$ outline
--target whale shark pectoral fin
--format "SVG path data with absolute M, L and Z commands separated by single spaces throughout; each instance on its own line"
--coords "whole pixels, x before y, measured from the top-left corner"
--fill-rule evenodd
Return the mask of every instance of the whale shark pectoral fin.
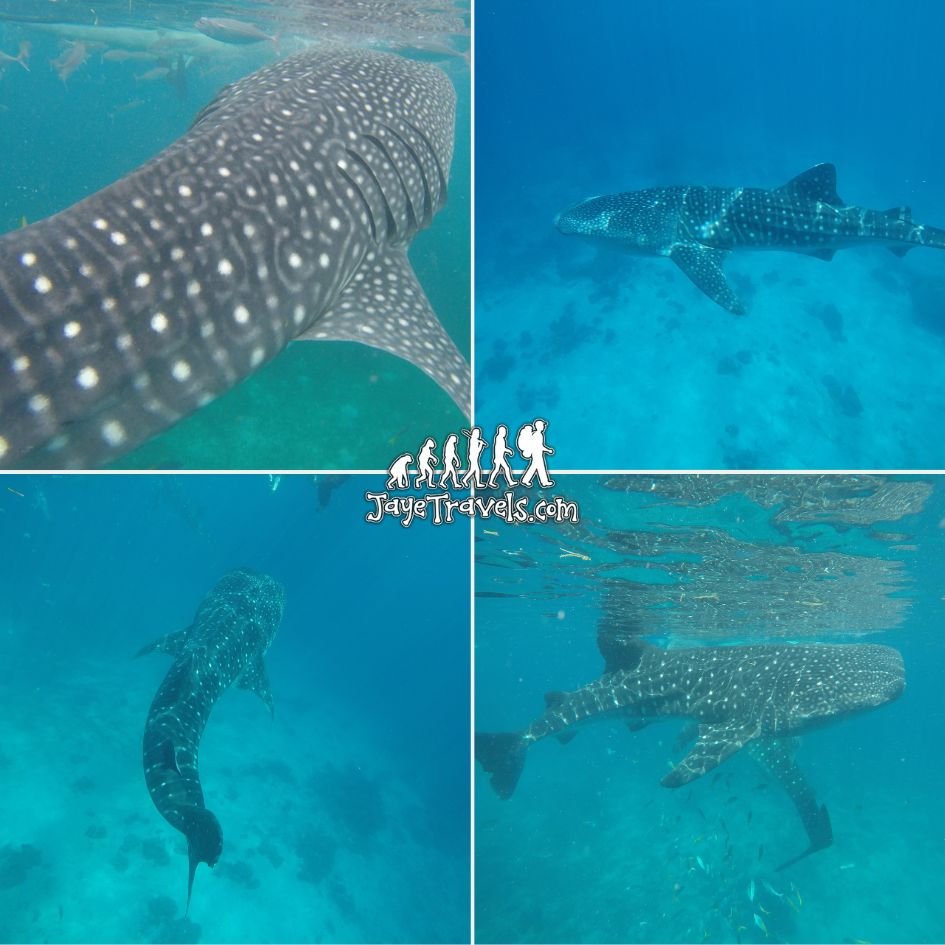
M 700 777 L 720 764 L 754 738 L 758 727 L 754 724 L 739 725 L 731 724 L 700 724 L 697 741 L 686 757 L 662 779 L 661 784 L 667 787 L 678 787 Z
M 836 250 L 828 249 L 817 249 L 806 253 L 806 255 L 826 261 L 830 261 L 835 257 Z
M 403 249 L 389 249 L 365 264 L 366 271 L 349 282 L 336 305 L 300 336 L 298 340 L 333 340 L 354 341 L 383 350 L 408 361 L 425 372 L 451 397 L 466 417 L 470 417 L 470 368 L 441 324 L 416 278 Z
M 822 163 L 810 168 L 793 178 L 781 187 L 776 189 L 775 193 L 785 194 L 806 200 L 819 201 L 838 207 L 846 206 L 837 193 L 836 174 L 836 167 L 830 163 Z
M 274 704 L 268 674 L 263 657 L 260 655 L 255 664 L 249 667 L 242 673 L 237 682 L 237 687 L 256 693 L 268 707 L 274 717 Z
M 745 314 L 746 309 L 726 279 L 721 267 L 728 255 L 725 251 L 711 248 L 699 243 L 677 243 L 668 255 L 697 287 L 719 305 L 736 315 Z
M 136 653 L 136 657 L 148 654 L 154 652 L 160 652 L 174 656 L 178 656 L 183 653 L 190 627 L 166 635 L 144 647 Z
M 813 790 L 795 761 L 794 756 L 798 739 L 767 739 L 752 743 L 748 748 L 749 754 L 779 782 L 792 801 L 800 817 L 809 838 L 809 846 L 804 852 L 780 865 L 777 869 L 782 870 L 811 854 L 832 845 L 832 827 L 826 806 L 818 803 Z

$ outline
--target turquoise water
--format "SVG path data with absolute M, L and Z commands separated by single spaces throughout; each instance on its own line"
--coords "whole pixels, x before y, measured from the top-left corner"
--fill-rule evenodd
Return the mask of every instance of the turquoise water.
M 4 812 L 0 835 L 0 942 L 129 942 L 460 942 L 469 935 L 469 580 L 468 529 L 366 524 L 363 492 L 379 484 L 367 476 L 316 482 L 309 476 L 100 476 L 38 477 L 9 475 L 0 486 L 0 520 L 6 553 L 0 583 L 4 605 L 0 625 L 0 767 Z M 170 663 L 165 655 L 132 658 L 146 643 L 189 625 L 202 598 L 225 572 L 240 566 L 268 573 L 286 587 L 285 616 L 266 657 L 275 708 L 273 719 L 257 696 L 235 688 L 216 703 L 200 746 L 200 772 L 206 803 L 221 822 L 225 846 L 217 867 L 199 866 L 187 916 L 187 842 L 157 814 L 144 784 L 141 740 L 149 705 Z M 436 582 L 428 581 L 430 560 L 436 561 Z
M 577 16 L 536 0 L 477 3 L 476 255 L 477 419 L 488 427 L 532 415 L 548 417 L 559 469 L 691 468 L 940 468 L 945 461 L 939 421 L 945 402 L 940 370 L 945 336 L 945 253 L 919 248 L 900 260 L 880 245 L 842 250 L 830 263 L 787 252 L 733 252 L 724 268 L 749 310 L 737 318 L 700 293 L 671 261 L 592 245 L 556 232 L 555 215 L 590 196 L 674 185 L 777 188 L 818 162 L 836 164 L 839 196 L 847 203 L 878 210 L 911 205 L 916 222 L 945 228 L 945 189 L 939 156 L 945 146 L 945 109 L 939 72 L 943 6 L 935 0 L 910 0 L 896 5 L 808 0 L 670 0 L 660 3 L 599 2 Z
M 470 94 L 463 9 L 455 11 L 456 33 L 423 29 L 426 13 L 440 5 L 366 3 L 358 6 L 368 19 L 355 19 L 353 8 L 329 2 L 308 9 L 295 4 L 239 3 L 192 5 L 138 0 L 96 4 L 94 13 L 63 6 L 53 9 L 45 0 L 0 3 L 0 50 L 15 56 L 22 40 L 32 43 L 29 73 L 14 62 L 0 70 L 0 134 L 5 144 L 0 189 L 0 232 L 36 221 L 119 179 L 184 133 L 198 112 L 222 87 L 311 41 L 339 41 L 393 51 L 439 64 L 452 79 L 458 98 L 456 136 L 448 204 L 413 244 L 409 257 L 436 313 L 463 353 L 469 357 Z M 290 345 L 283 354 L 232 391 L 122 459 L 118 468 L 287 468 L 358 469 L 387 467 L 391 458 L 431 433 L 439 439 L 463 420 L 452 400 L 419 370 L 390 355 L 350 343 Z M 154 62 L 108 60 L 102 56 L 115 50 L 138 51 L 166 36 L 166 30 L 184 30 L 198 42 L 180 88 L 163 77 L 149 78 Z M 191 28 L 198 16 L 240 16 L 259 24 L 280 42 L 237 47 L 205 38 Z M 89 46 L 88 59 L 64 83 L 49 64 L 75 38 Z
M 675 742 L 684 723 L 664 720 L 633 733 L 618 719 L 583 728 L 564 746 L 549 737 L 531 747 L 514 796 L 500 801 L 476 765 L 476 928 L 481 942 L 940 942 L 945 934 L 945 912 L 938 889 L 943 866 L 941 799 L 945 781 L 938 734 L 943 718 L 939 687 L 945 660 L 940 638 L 945 492 L 935 476 L 897 510 L 900 485 L 872 506 L 877 486 L 862 479 L 826 491 L 808 479 L 806 498 L 796 503 L 776 494 L 796 487 L 765 484 L 748 500 L 737 483 L 714 493 L 678 476 L 672 482 L 624 479 L 618 492 L 595 477 L 560 476 L 556 491 L 580 502 L 583 522 L 579 528 L 476 526 L 476 729 L 487 732 L 521 730 L 542 713 L 544 692 L 576 689 L 601 676 L 602 662 L 595 640 L 601 620 L 670 647 L 734 643 L 880 642 L 899 649 L 905 661 L 906 691 L 897 701 L 802 735 L 796 760 L 832 819 L 834 844 L 779 872 L 776 868 L 808 846 L 802 824 L 783 790 L 743 750 L 677 791 L 660 787 L 660 778 L 685 754 Z

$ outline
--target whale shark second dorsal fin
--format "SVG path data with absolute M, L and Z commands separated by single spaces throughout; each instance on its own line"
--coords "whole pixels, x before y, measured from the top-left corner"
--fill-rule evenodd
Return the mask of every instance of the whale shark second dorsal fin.
M 834 165 L 829 163 L 822 163 L 814 166 L 793 178 L 775 192 L 792 195 L 807 200 L 818 201 L 839 207 L 846 206 L 837 193 L 836 178 L 836 169 Z

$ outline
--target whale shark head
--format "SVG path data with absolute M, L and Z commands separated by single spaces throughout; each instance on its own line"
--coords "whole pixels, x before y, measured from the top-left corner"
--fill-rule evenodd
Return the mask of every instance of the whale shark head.
M 903 693 L 905 686 L 904 664 L 901 654 L 891 647 L 871 644 L 815 645 L 784 650 L 788 660 L 793 663 L 789 674 L 795 702 L 794 713 L 812 725 L 829 721 L 837 717 L 865 711 L 895 700 Z
M 662 188 L 593 197 L 574 206 L 560 214 L 554 222 L 560 233 L 618 242 L 623 249 L 641 253 L 664 253 L 676 236 L 680 210 L 678 188 Z

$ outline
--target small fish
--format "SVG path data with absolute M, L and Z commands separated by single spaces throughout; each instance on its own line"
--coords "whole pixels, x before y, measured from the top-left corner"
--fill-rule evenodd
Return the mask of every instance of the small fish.
M 161 79 L 166 79 L 170 74 L 170 68 L 166 66 L 157 66 L 141 74 L 134 77 L 136 81 L 155 81 Z
M 784 898 L 784 893 L 782 893 L 777 890 L 766 881 L 763 880 L 762 882 L 766 890 L 778 898 Z
M 755 898 L 756 888 L 754 879 L 752 879 L 749 884 L 748 889 L 748 896 L 749 900 L 753 902 Z
M 19 63 L 28 73 L 30 70 L 28 65 L 31 49 L 31 43 L 26 40 L 20 42 L 18 56 L 12 56 L 0 50 L 0 63 L 5 62 L 14 62 Z
M 12 493 L 20 497 L 26 497 L 23 493 L 13 488 L 8 486 L 7 491 Z
M 855 863 L 850 862 L 850 863 L 841 864 L 839 868 L 842 870 L 847 870 L 855 868 Z
M 753 916 L 755 925 L 765 933 L 766 937 L 770 935 L 769 934 L 763 919 L 757 913 L 753 913 Z
M 117 115 L 131 111 L 140 107 L 145 104 L 145 100 L 138 98 L 117 106 L 109 112 L 109 116 L 113 118 Z
M 496 531 L 484 529 L 482 534 L 485 534 L 493 536 L 497 536 L 500 534 Z
M 587 555 L 579 552 L 573 551 L 560 547 L 560 551 L 563 552 L 558 558 L 565 558 L 574 557 L 585 561 L 589 561 L 592 559 Z
M 708 868 L 704 862 L 701 857 L 697 856 L 696 861 L 698 865 L 702 870 L 708 874 L 709 872 Z
M 196 30 L 213 39 L 230 44 L 243 45 L 269 41 L 277 46 L 277 38 L 267 34 L 251 23 L 229 18 L 220 18 L 202 17 L 193 24 Z
M 50 61 L 50 65 L 54 68 L 61 80 L 65 83 L 73 73 L 85 63 L 89 55 L 88 47 L 81 41 L 76 41 L 63 51 L 59 57 Z
M 764 907 L 765 906 L 759 903 L 759 907 L 762 912 L 766 915 L 770 915 L 770 911 Z

